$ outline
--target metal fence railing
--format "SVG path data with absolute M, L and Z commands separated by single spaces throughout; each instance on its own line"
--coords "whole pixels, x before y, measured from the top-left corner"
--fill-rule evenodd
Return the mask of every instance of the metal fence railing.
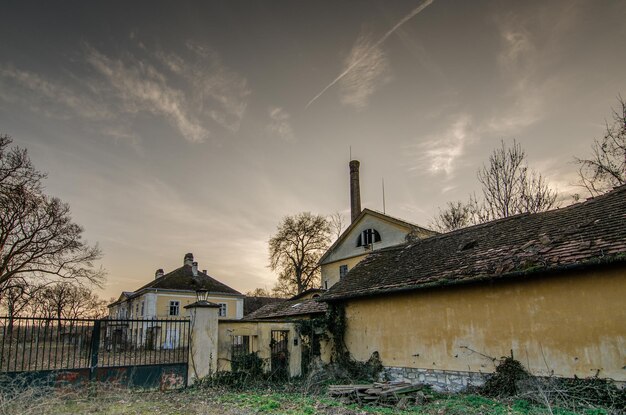
M 0 372 L 17 372 L 105 367 L 152 365 L 178 363 L 187 363 L 189 351 L 190 321 L 186 319 L 135 320 L 125 319 L 58 319 L 27 317 L 0 317 Z

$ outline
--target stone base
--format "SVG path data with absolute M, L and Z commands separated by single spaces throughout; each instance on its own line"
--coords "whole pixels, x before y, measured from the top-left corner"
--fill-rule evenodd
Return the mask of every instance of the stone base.
M 441 392 L 458 392 L 469 386 L 480 386 L 484 384 L 486 380 L 487 374 L 478 372 L 456 371 L 452 371 L 428 369 L 399 367 L 385 367 L 381 377 L 387 378 L 393 381 L 403 381 L 415 384 L 419 383 L 431 385 L 434 390 Z

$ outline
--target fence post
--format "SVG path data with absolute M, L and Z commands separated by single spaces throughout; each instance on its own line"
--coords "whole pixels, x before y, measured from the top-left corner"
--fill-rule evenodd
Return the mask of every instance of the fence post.
M 212 374 L 217 370 L 218 338 L 218 316 L 220 305 L 203 300 L 184 307 L 188 310 L 191 319 L 190 324 L 189 360 L 188 377 L 188 384 L 192 385 L 195 380 L 201 379 Z
M 101 320 L 95 320 L 94 323 L 93 330 L 91 338 L 91 357 L 90 370 L 89 377 L 90 381 L 94 379 L 95 375 L 95 370 L 98 365 L 98 357 L 100 341 Z

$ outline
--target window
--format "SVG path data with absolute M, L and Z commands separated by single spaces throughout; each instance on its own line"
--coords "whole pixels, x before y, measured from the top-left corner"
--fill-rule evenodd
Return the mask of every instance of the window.
M 220 305 L 219 314 L 217 314 L 221 317 L 225 317 L 227 314 L 227 304 L 223 303 L 218 303 L 219 307 Z
M 169 306 L 169 315 L 172 316 L 178 316 L 179 314 L 179 309 L 180 305 L 179 301 L 170 301 Z
M 144 316 L 144 301 L 142 301 L 141 304 L 141 316 Z
M 358 236 L 357 241 L 357 247 L 363 246 L 366 247 L 376 242 L 380 242 L 381 240 L 380 234 L 374 229 L 370 228 L 365 230 Z
M 340 279 L 343 279 L 345 277 L 348 272 L 348 266 L 346 265 L 340 265 L 339 269 L 339 273 Z

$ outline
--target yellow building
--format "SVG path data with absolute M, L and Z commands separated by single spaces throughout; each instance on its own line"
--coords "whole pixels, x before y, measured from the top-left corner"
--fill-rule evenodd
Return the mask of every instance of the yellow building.
M 211 277 L 205 271 L 198 270 L 198 263 L 194 261 L 193 254 L 189 253 L 184 256 L 183 266 L 168 273 L 164 273 L 162 269 L 157 270 L 153 280 L 132 292 L 123 292 L 117 301 L 109 305 L 109 318 L 130 319 L 156 319 L 181 318 L 186 316 L 184 307 L 197 301 L 196 291 L 200 289 L 208 291 L 208 301 L 220 305 L 219 319 L 241 319 L 243 315 L 244 295 Z
M 359 175 L 360 162 L 353 159 L 349 164 L 350 170 L 351 223 L 320 259 L 322 288 L 329 289 L 346 275 L 348 271 L 369 254 L 374 251 L 403 244 L 409 240 L 423 239 L 438 234 L 433 231 L 370 209 L 361 209 Z
M 371 253 L 320 298 L 330 305 L 344 308 L 347 326 L 344 338 L 347 348 L 355 359 L 364 361 L 377 351 L 390 378 L 429 383 L 438 388 L 457 390 L 471 383 L 482 383 L 484 374 L 495 371 L 495 360 L 512 354 L 533 374 L 585 378 L 593 375 L 626 383 L 626 306 L 626 185 L 604 195 L 564 208 L 536 214 L 523 214 L 439 235 Z

